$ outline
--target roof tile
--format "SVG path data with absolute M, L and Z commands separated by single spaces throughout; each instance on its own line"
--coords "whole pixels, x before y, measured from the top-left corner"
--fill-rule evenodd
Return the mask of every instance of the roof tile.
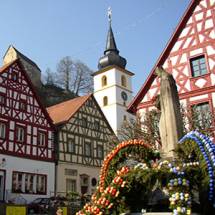
M 54 124 L 61 124 L 68 121 L 82 106 L 88 99 L 93 94 L 89 94 L 87 95 L 72 99 L 47 108 L 47 111 L 52 119 Z

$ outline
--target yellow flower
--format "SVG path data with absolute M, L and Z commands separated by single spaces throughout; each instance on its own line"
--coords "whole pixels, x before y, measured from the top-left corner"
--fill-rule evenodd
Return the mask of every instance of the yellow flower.
M 187 215 L 190 215 L 191 214 L 191 210 L 189 208 L 187 211 Z
M 177 207 L 177 212 L 181 212 L 181 207 Z

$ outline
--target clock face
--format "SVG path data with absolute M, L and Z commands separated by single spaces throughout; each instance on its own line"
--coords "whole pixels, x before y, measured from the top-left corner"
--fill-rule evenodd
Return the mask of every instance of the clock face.
M 125 101 L 127 101 L 128 97 L 126 93 L 127 92 L 122 91 L 121 94 L 122 99 Z

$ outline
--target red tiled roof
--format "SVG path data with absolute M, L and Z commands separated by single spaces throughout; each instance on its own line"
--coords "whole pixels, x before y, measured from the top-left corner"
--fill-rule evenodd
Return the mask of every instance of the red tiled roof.
M 83 96 L 69 100 L 47 108 L 47 112 L 48 112 L 54 124 L 61 124 L 67 122 L 82 106 L 88 99 L 93 94 L 88 94 L 90 95 Z
M 192 14 L 197 5 L 199 4 L 200 0 L 191 0 L 191 2 L 181 19 L 176 29 L 172 35 L 165 48 L 158 59 L 156 63 L 152 69 L 150 73 L 145 82 L 135 97 L 131 102 L 128 107 L 128 111 L 132 113 L 134 113 L 137 111 L 137 107 L 140 102 L 141 102 L 145 95 L 148 91 L 151 85 L 156 77 L 155 70 L 157 67 L 162 66 L 165 61 L 167 58 L 171 50 L 178 38 L 183 29 L 186 24 L 188 20 Z

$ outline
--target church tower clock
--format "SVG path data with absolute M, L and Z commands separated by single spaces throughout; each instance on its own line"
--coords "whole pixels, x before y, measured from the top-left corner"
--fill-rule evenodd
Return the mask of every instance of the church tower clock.
M 125 69 L 126 63 L 126 59 L 120 56 L 117 48 L 112 29 L 111 24 L 111 13 L 110 8 L 108 14 L 109 20 L 109 27 L 106 44 L 106 48 L 103 56 L 99 59 L 98 68 L 99 70 L 93 74 L 94 80 L 94 95 L 103 112 L 110 124 L 116 135 L 118 135 L 118 132 L 121 127 L 123 122 L 133 117 L 130 113 L 127 112 L 127 108 L 132 99 L 132 88 L 131 77 L 135 74 Z

